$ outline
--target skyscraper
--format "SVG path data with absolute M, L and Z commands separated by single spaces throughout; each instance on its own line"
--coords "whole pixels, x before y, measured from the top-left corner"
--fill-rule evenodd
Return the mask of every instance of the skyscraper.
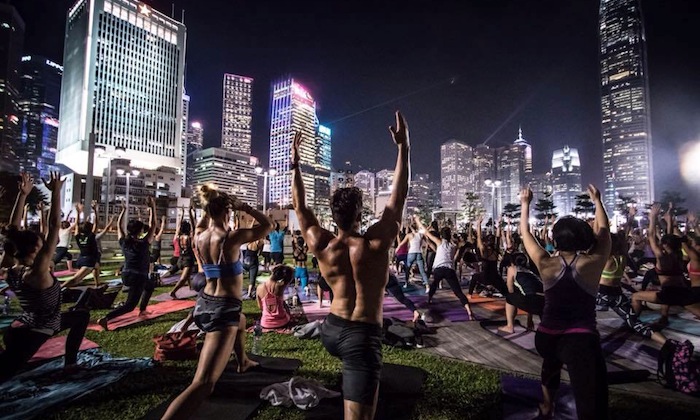
M 553 151 L 552 164 L 552 199 L 556 207 L 555 211 L 561 216 L 571 214 L 576 206 L 576 196 L 582 193 L 581 174 L 581 165 L 578 150 L 565 145 L 564 148 Z
M 247 155 L 238 153 L 222 148 L 209 148 L 193 152 L 190 156 L 193 169 L 193 188 L 206 184 L 215 184 L 220 190 L 234 195 L 241 200 L 252 206 L 257 206 L 258 196 L 258 177 L 254 169 L 258 160 Z
M 252 112 L 252 91 L 253 79 L 249 77 L 232 74 L 224 74 L 223 83 L 223 98 L 222 102 L 223 106 L 222 117 L 222 148 L 246 155 L 251 155 L 251 134 Z
M 125 157 L 138 167 L 149 168 L 161 167 L 181 168 L 185 47 L 186 29 L 184 25 L 140 2 L 133 0 L 79 0 L 68 10 L 64 51 L 64 76 L 61 93 L 61 108 L 57 160 L 80 174 L 86 174 L 90 132 L 94 133 L 96 145 L 125 148 Z M 107 163 L 102 159 L 95 161 L 94 174 L 102 173 Z
M 341 170 L 343 169 L 331 172 L 330 182 L 331 184 L 331 193 L 340 188 L 347 188 L 355 186 L 354 175 L 352 170 Z
M 179 172 L 181 175 L 183 189 L 187 184 L 187 180 L 186 173 L 188 165 L 187 159 L 188 151 L 187 135 L 189 127 L 189 118 L 190 96 L 183 92 L 182 101 L 183 101 L 182 116 L 182 132 L 181 137 L 180 160 L 180 168 Z
M 192 155 L 194 152 L 202 150 L 203 146 L 203 142 L 204 130 L 201 123 L 195 121 L 191 123 L 186 136 L 186 152 L 187 156 L 186 179 L 186 186 L 190 187 L 193 186 L 194 180 L 193 173 L 194 175 L 194 166 L 192 160 Z
M 59 123 L 58 119 L 61 83 L 63 67 L 41 56 L 22 56 L 20 97 L 18 102 L 20 113 L 20 136 L 15 148 L 20 169 L 33 175 L 35 179 L 48 178 L 49 172 L 54 164 Z
M 621 195 L 634 198 L 639 203 L 651 203 L 654 198 L 652 151 L 648 98 L 648 78 L 646 56 L 646 42 L 640 0 L 601 0 L 599 9 L 601 90 L 603 160 L 605 181 L 604 201 L 608 209 L 612 209 Z
M 499 211 L 506 204 L 510 203 L 515 204 L 519 203 L 519 196 L 520 190 L 527 182 L 528 178 L 532 173 L 532 149 L 528 142 L 523 138 L 521 129 L 520 128 L 518 136 L 512 145 L 504 147 L 498 149 L 496 154 L 497 180 L 501 180 Z
M 368 209 L 370 209 L 373 214 L 375 210 L 374 203 L 377 188 L 376 187 L 376 173 L 366 170 L 361 170 L 356 173 L 354 177 L 354 185 L 363 192 L 363 206 Z
M 315 109 L 315 101 L 306 88 L 292 78 L 288 77 L 272 83 L 269 168 L 277 171 L 276 176 L 270 178 L 269 200 L 281 207 L 291 205 L 291 180 L 290 161 L 292 141 L 296 132 L 302 132 L 303 140 L 300 149 L 300 163 L 306 194 L 307 204 L 319 212 L 328 212 L 330 185 L 331 130 L 319 125 Z
M 486 180 L 495 180 L 496 172 L 496 150 L 485 144 L 478 144 L 473 150 L 474 161 L 473 180 L 473 192 L 479 195 L 481 207 L 486 210 L 491 211 L 495 197 L 492 196 L 491 191 L 486 185 Z
M 23 48 L 25 23 L 12 5 L 0 4 L 0 170 L 15 172 L 18 168 L 17 156 L 15 152 L 15 147 L 19 137 L 19 108 L 18 104 L 20 85 L 20 63 Z
M 442 144 L 440 151 L 441 155 L 441 203 L 443 208 L 450 210 L 461 210 L 466 198 L 466 193 L 474 191 L 473 177 L 474 161 L 473 148 L 454 139 Z

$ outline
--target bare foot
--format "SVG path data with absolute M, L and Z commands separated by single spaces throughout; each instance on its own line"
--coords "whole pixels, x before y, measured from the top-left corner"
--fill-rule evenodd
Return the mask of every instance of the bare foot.
M 468 304 L 464 306 L 466 311 L 467 311 L 468 315 L 470 321 L 475 320 L 475 317 L 474 317 L 471 309 L 469 305 L 470 304 Z
M 108 326 L 108 320 L 105 318 L 100 318 L 102 319 L 98 319 L 97 323 L 102 327 L 104 331 L 109 331 Z
M 150 315 L 151 313 L 150 311 L 144 310 L 145 311 L 140 311 L 139 313 L 139 317 L 142 317 Z
M 551 419 L 552 417 L 553 411 L 552 407 L 549 407 L 542 403 L 539 403 L 538 406 L 539 411 L 538 416 L 537 418 L 542 419 Z
M 512 326 L 505 325 L 505 326 L 498 327 L 497 329 L 499 332 L 503 332 L 509 334 L 513 334 L 514 332 L 514 326 L 510 325 Z
M 171 292 L 170 295 L 170 296 L 173 300 L 177 300 L 178 298 L 175 292 Z
M 416 323 L 421 317 L 421 315 L 419 311 L 414 311 L 413 322 Z
M 531 323 L 527 323 L 526 329 L 529 331 L 534 331 L 535 329 L 534 322 L 529 322 Z
M 247 371 L 249 369 L 255 367 L 259 365 L 259 363 L 252 360 L 247 357 L 245 357 L 243 361 L 243 363 L 239 364 L 238 371 L 238 373 L 243 373 Z

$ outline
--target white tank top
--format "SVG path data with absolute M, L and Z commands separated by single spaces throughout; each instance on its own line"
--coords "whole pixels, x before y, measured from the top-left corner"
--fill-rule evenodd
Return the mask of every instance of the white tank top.
M 447 268 L 454 269 L 454 259 L 457 248 L 454 244 L 446 240 L 442 240 L 441 244 L 437 248 L 435 258 L 433 265 L 433 269 L 438 268 Z
M 413 238 L 409 241 L 409 248 L 408 253 L 420 253 L 421 251 L 421 243 L 423 236 L 423 234 L 417 232 L 413 234 Z
M 57 246 L 58 247 L 65 247 L 65 248 L 69 247 L 70 243 L 71 235 L 71 230 L 73 229 L 67 228 L 65 229 L 59 229 L 59 235 L 58 233 L 59 240 Z

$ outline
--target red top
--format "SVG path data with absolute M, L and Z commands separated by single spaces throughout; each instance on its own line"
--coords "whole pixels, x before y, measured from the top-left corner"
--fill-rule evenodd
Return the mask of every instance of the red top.
M 178 236 L 174 236 L 173 239 L 173 245 L 174 249 L 173 256 L 176 257 L 180 257 L 180 251 L 181 253 L 180 244 L 178 238 Z
M 265 284 L 266 293 L 262 300 L 262 307 L 261 326 L 264 328 L 273 329 L 283 327 L 288 324 L 291 317 L 285 308 L 283 297 L 276 295 L 273 291 L 274 287 L 270 287 L 269 283 Z

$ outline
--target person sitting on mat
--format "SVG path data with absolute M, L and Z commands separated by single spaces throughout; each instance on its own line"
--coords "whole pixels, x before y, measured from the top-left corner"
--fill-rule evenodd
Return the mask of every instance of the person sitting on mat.
M 258 308 L 262 310 L 261 321 L 261 327 L 269 329 L 277 329 L 286 327 L 290 323 L 291 316 L 285 305 L 284 298 L 284 294 L 287 287 L 294 278 L 292 268 L 286 265 L 279 265 L 273 268 L 271 276 L 266 282 L 257 287 L 257 302 Z
M 505 315 L 506 313 L 506 325 L 498 328 L 498 331 L 504 332 L 510 334 L 514 333 L 514 323 L 516 314 L 518 309 L 527 312 L 527 319 L 526 328 L 529 330 L 534 330 L 533 314 L 541 317 L 545 302 L 544 299 L 543 287 L 541 279 L 529 269 L 529 260 L 526 254 L 518 252 L 512 252 L 509 257 L 510 263 L 506 275 L 507 279 L 506 284 L 508 291 L 506 298 Z
M 541 381 L 544 400 L 539 407 L 541 417 L 551 418 L 554 410 L 553 402 L 560 383 L 561 368 L 566 363 L 575 399 L 577 415 L 580 420 L 603 420 L 608 418 L 608 394 L 606 366 L 602 351 L 596 323 L 595 299 L 599 280 L 610 254 L 611 244 L 608 218 L 598 188 L 589 184 L 588 192 L 595 206 L 595 222 L 593 228 L 585 221 L 569 216 L 559 219 L 554 225 L 552 231 L 556 253 L 552 256 L 539 244 L 531 232 L 529 222 L 532 193 L 529 187 L 521 191 L 521 213 L 520 218 L 521 236 L 527 253 L 535 263 L 542 278 L 545 297 L 545 305 L 535 337 L 536 349 L 543 358 Z
M 329 297 L 329 301 L 332 305 L 333 297 L 333 292 L 331 288 L 322 274 L 319 269 L 317 280 L 317 294 L 319 301 L 319 308 L 323 308 L 323 301 L 324 293 L 328 291 Z
M 19 192 L 7 227 L 3 229 L 4 247 L 0 267 L 7 270 L 6 279 L 10 290 L 14 292 L 18 299 L 23 312 L 9 327 L 4 333 L 3 338 L 5 349 L 0 355 L 0 383 L 9 379 L 22 369 L 43 344 L 58 332 L 69 329 L 65 347 L 65 367 L 69 372 L 77 367 L 77 355 L 89 321 L 89 312 L 78 309 L 61 313 L 61 286 L 50 270 L 59 237 L 60 219 L 61 188 L 63 183 L 58 172 L 52 172 L 49 181 L 44 183 L 51 193 L 51 206 L 49 212 L 48 229 L 46 240 L 38 233 L 28 230 L 20 230 L 21 210 L 34 187 L 31 177 L 23 172 L 19 184 Z
M 341 359 L 343 364 L 342 377 L 345 419 L 373 419 L 376 409 L 380 375 L 382 367 L 382 332 L 384 289 L 388 281 L 389 263 L 388 251 L 398 233 L 407 194 L 410 169 L 409 156 L 410 152 L 408 128 L 402 114 L 396 112 L 396 128 L 390 127 L 391 134 L 398 149 L 398 154 L 391 195 L 378 222 L 368 228 L 364 234 L 359 233 L 362 216 L 362 191 L 357 188 L 339 188 L 332 194 L 330 206 L 332 217 L 338 228 L 337 235 L 321 227 L 315 215 L 306 203 L 305 188 L 300 167 L 300 148 L 302 141 L 301 133 L 297 132 L 294 139 L 291 156 L 293 206 L 300 224 L 301 233 L 313 254 L 318 257 L 320 269 L 334 293 L 334 299 L 331 305 L 330 312 L 321 328 L 321 341 L 330 354 Z
M 140 237 L 143 230 L 143 222 L 136 220 L 129 220 L 124 230 L 124 219 L 128 208 L 128 204 L 123 203 L 117 222 L 118 240 L 125 259 L 121 274 L 123 285 L 128 287 L 127 299 L 123 305 L 113 310 L 96 322 L 107 332 L 109 320 L 130 312 L 138 305 L 140 310 L 139 317 L 147 314 L 146 309 L 155 287 L 155 279 L 149 276 L 149 249 L 154 237 L 155 225 L 155 202 L 153 197 L 148 196 L 147 203 L 151 210 L 149 223 L 150 229 L 145 237 Z
M 248 358 L 244 351 L 246 319 L 241 312 L 242 302 L 243 266 L 240 257 L 240 245 L 261 239 L 273 229 L 272 221 L 264 214 L 234 197 L 204 184 L 200 189 L 200 201 L 203 205 L 204 214 L 195 229 L 194 241 L 206 280 L 206 286 L 199 294 L 193 314 L 194 320 L 198 327 L 206 333 L 196 372 L 192 382 L 168 407 L 163 419 L 183 419 L 192 417 L 200 405 L 213 391 L 215 385 L 228 363 L 231 353 L 235 352 L 238 363 L 238 371 L 243 372 L 258 364 Z M 230 229 L 229 225 L 231 210 L 247 212 L 259 224 L 251 228 Z

